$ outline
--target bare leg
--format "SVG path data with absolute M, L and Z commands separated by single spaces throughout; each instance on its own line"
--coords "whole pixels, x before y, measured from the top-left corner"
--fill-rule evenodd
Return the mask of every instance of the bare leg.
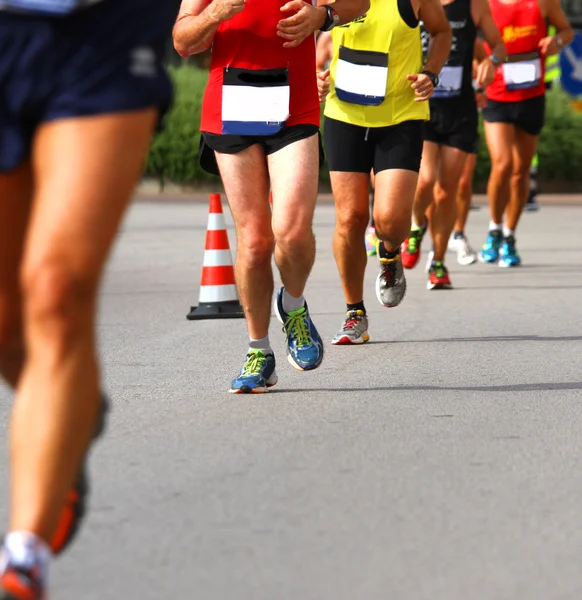
M 271 211 L 269 205 L 269 180 L 265 155 L 257 144 L 243 151 L 234 155 L 216 153 L 217 162 L 221 173 L 226 193 L 235 223 L 237 235 L 236 278 L 238 290 L 243 308 L 245 312 L 250 338 L 261 339 L 268 335 L 270 319 L 270 308 L 273 292 L 273 276 L 271 264 L 274 240 L 271 225 Z
M 491 219 L 495 224 L 501 224 L 510 198 L 510 182 L 513 166 L 512 148 L 515 142 L 515 126 L 505 123 L 484 123 L 487 142 L 492 164 L 490 176 L 487 189 L 490 207 Z
M 12 476 L 11 531 L 30 531 L 49 542 L 55 528 L 67 493 L 75 479 L 95 429 L 99 405 L 98 374 L 94 334 L 96 299 L 101 273 L 124 211 L 139 175 L 156 118 L 156 110 L 51 122 L 39 127 L 33 151 L 35 195 L 22 269 L 26 355 L 26 363 L 18 385 L 11 430 Z
M 420 227 L 424 227 L 427 222 L 426 214 L 434 199 L 434 186 L 437 178 L 440 150 L 439 145 L 431 142 L 424 142 L 422 159 L 420 172 L 418 178 L 418 182 L 414 199 L 413 210 L 413 218 L 415 223 Z
M 516 229 L 528 197 L 530 184 L 529 175 L 530 166 L 537 149 L 538 137 L 530 135 L 517 127 L 515 131 L 514 145 L 512 149 L 513 157 L 513 170 L 511 178 L 511 189 L 510 200 L 507 210 L 506 226 L 510 230 Z
M 362 173 L 330 172 L 336 211 L 336 223 L 333 241 L 333 249 L 344 292 L 346 303 L 353 304 L 363 301 L 364 293 L 364 278 L 367 261 L 364 239 L 369 218 L 369 209 L 368 205 L 369 193 L 369 175 Z
M 444 262 L 450 236 L 452 232 L 456 216 L 456 200 L 458 184 L 467 154 L 458 149 L 442 145 L 440 155 L 440 165 L 438 177 L 435 187 L 435 199 L 429 225 L 434 248 L 434 260 L 438 262 Z
M 22 313 L 22 301 L 19 276 L 25 237 L 30 211 L 32 192 L 32 174 L 28 163 L 13 173 L 0 175 L 0 248 L 0 374 L 11 387 L 16 388 L 24 363 L 24 347 Z
M 477 154 L 468 154 L 461 178 L 459 182 L 457 193 L 457 216 L 454 227 L 454 230 L 458 232 L 464 232 L 465 230 L 471 205 L 473 190 L 473 182 L 474 174 L 477 162 Z
M 280 272 L 284 287 L 291 296 L 298 298 L 302 296 L 315 259 L 315 240 L 312 228 L 313 218 L 317 196 L 319 155 L 318 136 L 315 135 L 289 145 L 268 157 L 268 162 L 273 194 L 273 230 L 275 238 L 275 260 Z

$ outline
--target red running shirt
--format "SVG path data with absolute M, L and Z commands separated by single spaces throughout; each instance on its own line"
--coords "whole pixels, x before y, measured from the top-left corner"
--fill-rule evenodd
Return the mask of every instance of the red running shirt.
M 230 67 L 254 70 L 288 68 L 290 96 L 289 103 L 289 115 L 285 125 L 310 124 L 320 126 L 320 108 L 317 87 L 315 55 L 315 35 L 309 36 L 296 48 L 283 48 L 285 40 L 277 35 L 277 26 L 280 20 L 293 15 L 279 9 L 286 4 L 288 0 L 246 0 L 244 10 L 220 25 L 213 40 L 210 72 L 202 108 L 201 131 L 216 134 L 222 134 L 222 92 L 224 68 Z
M 512 4 L 507 4 L 497 0 L 490 0 L 490 4 L 493 18 L 502 34 L 507 50 L 508 56 L 525 54 L 539 51 L 538 44 L 547 34 L 547 25 L 539 7 L 538 0 L 517 0 Z M 544 79 L 545 75 L 545 57 L 540 57 L 538 65 L 539 81 L 531 82 L 522 82 L 527 78 L 527 69 L 532 70 L 535 60 L 529 60 L 527 65 L 521 65 L 521 72 L 516 71 L 519 67 L 510 63 L 502 65 L 497 69 L 495 80 L 487 89 L 486 94 L 488 99 L 501 102 L 519 102 L 543 95 L 545 91 Z M 508 90 L 508 82 L 513 80 L 513 84 L 509 84 Z

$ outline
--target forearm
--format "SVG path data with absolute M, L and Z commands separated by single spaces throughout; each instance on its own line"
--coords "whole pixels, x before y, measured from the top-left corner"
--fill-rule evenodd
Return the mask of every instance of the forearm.
M 215 34 L 221 22 L 213 16 L 209 6 L 198 15 L 185 14 L 179 18 L 174 27 L 173 36 L 175 50 L 184 58 L 205 51 L 210 47 Z
M 439 32 L 433 35 L 431 33 L 431 41 L 424 69 L 434 73 L 440 73 L 448 58 L 451 49 L 452 37 L 451 29 L 439 31 Z
M 347 24 L 365 14 L 370 8 L 370 0 L 335 0 L 335 2 L 328 0 L 318 0 L 318 6 L 331 5 L 339 18 L 339 25 Z

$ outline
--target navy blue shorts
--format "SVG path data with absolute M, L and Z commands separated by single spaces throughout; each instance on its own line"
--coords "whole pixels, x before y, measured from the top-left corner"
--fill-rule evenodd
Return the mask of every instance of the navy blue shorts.
M 0 11 L 0 171 L 7 172 L 14 170 L 29 156 L 34 135 L 39 125 L 48 121 L 157 107 L 162 115 L 171 104 L 172 88 L 162 64 L 175 14 L 174 3 L 163 0 L 106 0 L 92 7 L 66 17 L 56 18 L 18 15 Z

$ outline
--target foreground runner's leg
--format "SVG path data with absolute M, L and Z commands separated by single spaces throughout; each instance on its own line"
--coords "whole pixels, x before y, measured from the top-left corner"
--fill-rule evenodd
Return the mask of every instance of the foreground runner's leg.
M 421 254 L 421 245 L 428 227 L 427 212 L 433 202 L 435 185 L 437 178 L 440 149 L 439 145 L 431 142 L 424 142 L 421 166 L 414 198 L 412 217 L 412 225 L 408 237 L 402 245 L 402 263 L 405 268 L 412 269 L 417 265 Z
M 400 249 L 409 231 L 414 195 L 418 180 L 418 172 L 402 169 L 387 169 L 376 173 L 376 189 L 374 213 L 377 234 L 379 238 L 378 253 L 381 269 L 376 282 L 376 294 L 379 302 L 386 307 L 394 307 L 399 305 L 406 293 L 406 283 L 400 253 Z
M 515 126 L 508 123 L 484 121 L 484 126 L 487 143 L 491 159 L 491 170 L 487 190 L 489 201 L 491 219 L 487 239 L 481 250 L 479 257 L 483 262 L 494 263 L 499 260 L 499 252 L 503 239 L 503 217 L 510 199 L 510 184 L 513 167 L 513 154 L 512 149 L 515 142 Z
M 510 200 L 507 207 L 506 220 L 503 233 L 504 238 L 500 253 L 499 266 L 504 267 L 514 267 L 520 264 L 521 260 L 516 248 L 515 235 L 518 223 L 526 203 L 529 191 L 529 167 L 537 148 L 538 137 L 527 133 L 519 127 L 516 127 L 512 149 L 513 158 L 512 163 L 513 167 L 510 188 Z
M 467 154 L 461 150 L 449 146 L 441 145 L 437 183 L 435 185 L 434 202 L 432 206 L 431 217 L 429 225 L 433 242 L 433 255 L 429 269 L 427 286 L 428 290 L 437 289 L 447 289 L 452 287 L 448 272 L 444 263 L 449 240 L 453 229 L 456 216 L 456 199 L 459 180 L 461 176 Z
M 246 318 L 250 340 L 249 349 L 241 371 L 232 383 L 231 393 L 262 393 L 277 383 L 274 355 L 268 338 L 273 287 L 272 259 L 274 239 L 271 223 L 272 214 L 269 204 L 269 180 L 266 157 L 261 146 L 255 144 L 236 154 L 216 153 L 216 157 L 235 224 L 237 236 L 237 248 L 235 268 L 237 287 Z
M 477 162 L 477 153 L 472 153 L 467 156 L 457 191 L 457 216 L 454 227 L 453 234 L 450 239 L 449 244 L 449 249 L 457 252 L 457 262 L 464 266 L 472 264 L 477 261 L 477 254 L 470 245 L 466 233 L 466 226 L 471 205 L 473 193 L 473 182 L 474 174 Z
M 273 198 L 273 210 L 272 219 L 275 242 L 275 259 L 283 284 L 275 299 L 275 313 L 284 326 L 287 342 L 287 356 L 291 365 L 299 371 L 313 370 L 321 365 L 324 353 L 323 342 L 312 321 L 303 295 L 315 258 L 315 240 L 312 227 L 318 188 L 319 158 L 319 133 L 290 144 L 268 156 L 268 162 Z
M 375 256 L 377 252 L 378 239 L 376 235 L 373 216 L 374 198 L 374 174 L 372 170 L 370 174 L 370 221 L 365 240 L 367 256 Z
M 36 136 L 32 159 L 35 184 L 34 201 L 22 266 L 22 280 L 26 350 L 26 363 L 18 384 L 11 430 L 12 487 L 10 531 L 5 541 L 3 560 L 8 562 L 2 577 L 2 587 L 19 591 L 28 585 L 29 598 L 41 597 L 49 554 L 48 545 L 56 529 L 66 495 L 80 472 L 99 419 L 99 392 L 94 330 L 97 291 L 102 269 L 122 216 L 140 173 L 158 111 L 147 111 L 51 122 L 40 126 Z M 25 576 L 22 570 L 27 564 L 32 568 Z
M 331 171 L 330 175 L 334 196 L 336 220 L 333 241 L 333 250 L 341 281 L 347 306 L 346 315 L 342 326 L 332 340 L 332 345 L 342 345 L 361 344 L 369 341 L 368 324 L 364 302 L 364 277 L 369 253 L 362 243 L 370 217 L 369 202 L 369 176 L 365 173 Z

